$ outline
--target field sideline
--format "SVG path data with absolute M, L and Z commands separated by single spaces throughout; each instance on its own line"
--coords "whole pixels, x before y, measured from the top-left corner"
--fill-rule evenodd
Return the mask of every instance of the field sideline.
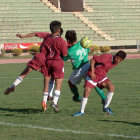
M 41 108 L 42 93 L 43 83 L 43 78 L 41 74 L 35 71 L 32 73 L 17 87 L 15 92 L 7 96 L 3 94 L 4 90 L 11 84 L 16 77 L 26 65 L 25 63 L 21 64 L 0 64 L 0 82 L 1 80 L 0 89 L 0 100 L 0 140 L 46 140 L 44 139 L 51 140 L 93 140 L 127 140 L 140 139 L 140 98 L 139 94 L 140 90 L 140 79 L 139 75 L 140 59 L 129 59 L 131 60 L 126 60 L 116 67 L 111 70 L 108 74 L 108 76 L 113 82 L 115 84 L 116 90 L 113 100 L 111 104 L 111 108 L 114 112 L 114 116 L 108 116 L 102 112 L 102 107 L 100 99 L 93 89 L 91 94 L 85 111 L 85 115 L 80 117 L 73 117 L 72 114 L 79 110 L 81 104 L 72 102 L 72 95 L 68 87 L 67 82 L 69 76 L 71 72 L 71 66 L 70 62 L 65 62 L 65 76 L 64 81 L 62 87 L 62 93 L 59 101 L 59 105 L 61 112 L 56 114 L 49 106 L 50 102 L 48 104 L 48 110 L 44 113 L 42 113 Z M 83 93 L 83 87 L 84 81 L 78 86 L 80 90 L 81 97 Z

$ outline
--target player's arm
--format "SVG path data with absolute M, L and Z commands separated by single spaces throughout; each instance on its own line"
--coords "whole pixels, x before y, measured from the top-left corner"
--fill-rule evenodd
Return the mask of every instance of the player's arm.
M 69 53 L 69 49 L 68 48 L 67 54 L 68 55 L 62 58 L 64 61 L 70 60 L 68 59 L 71 59 L 71 57 Z
M 35 37 L 44 38 L 51 33 L 41 32 L 32 32 L 34 33 L 25 34 L 27 35 L 19 34 L 19 33 L 15 36 L 22 38 Z
M 68 52 L 68 48 L 67 44 L 65 40 L 62 40 L 61 53 L 62 58 L 63 57 L 66 57 Z
M 95 62 L 94 58 L 90 60 L 91 73 L 91 78 L 93 81 L 96 77 L 94 72 L 95 68 L 94 69 Z
M 21 34 L 18 33 L 16 36 L 22 38 L 35 37 L 36 36 L 36 32 L 32 33 L 30 33 L 25 35 Z

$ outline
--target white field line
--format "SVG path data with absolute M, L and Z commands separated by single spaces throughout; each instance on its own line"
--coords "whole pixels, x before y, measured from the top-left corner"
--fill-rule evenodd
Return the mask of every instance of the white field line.
M 66 129 L 58 129 L 52 128 L 41 126 L 36 126 L 28 124 L 17 124 L 4 122 L 0 122 L 0 125 L 9 126 L 20 127 L 24 127 L 33 129 L 37 129 L 46 130 L 58 132 L 66 132 L 78 134 L 82 134 L 93 135 L 97 135 L 106 136 L 115 137 L 119 137 L 131 139 L 140 139 L 140 136 L 130 136 L 115 134 L 110 134 L 98 133 L 83 131 L 69 130 L 68 129 L 64 130 Z
M 133 83 L 131 84 L 135 83 L 133 84 L 139 84 L 140 82 L 140 81 L 124 81 L 120 80 L 122 81 L 113 81 L 113 83 Z M 44 78 L 37 77 L 39 78 L 36 77 L 32 78 L 34 77 L 30 78 L 24 78 L 26 79 L 35 80 L 39 80 Z M 0 79 L 12 79 L 17 77 L 0 77 Z M 67 81 L 69 80 L 65 78 L 62 80 L 67 80 Z

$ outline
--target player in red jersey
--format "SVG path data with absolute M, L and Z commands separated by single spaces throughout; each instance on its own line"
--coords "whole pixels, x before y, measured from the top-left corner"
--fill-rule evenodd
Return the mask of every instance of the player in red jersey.
M 59 113 L 59 109 L 57 105 L 57 104 L 60 94 L 61 87 L 62 81 L 64 77 L 64 63 L 61 57 L 67 56 L 67 50 L 68 50 L 66 42 L 59 36 L 60 31 L 60 27 L 58 31 L 58 29 L 50 26 L 51 33 L 52 32 L 56 33 L 54 34 L 52 34 L 46 37 L 43 43 L 42 43 L 44 47 L 42 48 L 45 48 L 47 53 L 46 56 L 46 65 L 42 71 L 45 76 L 45 90 L 46 92 L 43 97 L 42 108 L 44 104 L 45 106 L 46 104 L 48 95 L 49 83 L 51 76 L 54 79 L 56 84 L 55 91 L 52 104 L 51 105 L 57 113 L 58 111 Z
M 91 91 L 96 85 L 101 88 L 106 88 L 108 91 L 107 98 L 106 98 L 104 106 L 103 111 L 106 112 L 111 115 L 113 113 L 109 107 L 110 103 L 111 103 L 112 97 L 113 97 L 115 88 L 111 81 L 108 79 L 106 75 L 108 71 L 119 63 L 123 60 L 125 59 L 126 55 L 127 54 L 123 51 L 118 51 L 114 56 L 111 54 L 104 54 L 100 56 L 94 55 L 92 60 L 91 61 L 91 65 L 86 78 L 85 83 L 85 87 L 84 91 L 83 98 L 81 105 L 81 109 L 80 112 L 75 113 L 73 116 L 79 116 L 84 115 L 84 111 Z
M 61 27 L 61 22 L 57 21 L 54 21 L 50 23 L 50 29 L 52 33 L 51 34 L 49 33 L 38 32 L 27 34 L 28 35 L 17 34 L 17 36 L 21 38 L 30 37 L 34 37 L 34 36 L 38 37 L 43 38 L 43 41 L 40 48 L 40 53 L 36 54 L 32 60 L 28 62 L 27 66 L 23 71 L 16 79 L 12 85 L 12 86 L 6 89 L 4 93 L 4 94 L 8 95 L 9 93 L 14 91 L 16 86 L 23 81 L 24 78 L 33 70 L 39 71 L 43 73 L 45 75 L 46 74 L 45 69 L 46 71 L 45 62 L 47 57 L 48 59 L 48 52 L 49 52 L 47 47 L 45 46 L 47 45 L 46 41 L 45 41 L 47 37 L 51 37 L 53 43 L 53 40 L 58 41 L 58 46 L 61 45 L 63 45 L 60 47 L 62 47 L 60 51 L 60 55 L 62 55 L 66 53 L 67 51 L 67 49 L 65 41 L 61 38 L 61 33 L 62 35 L 63 31 Z M 48 85 L 46 88 L 46 77 L 44 76 L 44 95 L 47 95 L 46 92 Z M 50 81 L 50 90 L 53 85 L 53 81 L 54 80 Z M 45 104 L 43 110 L 46 110 Z M 60 49 L 61 48 L 56 48 L 56 50 Z M 48 42 L 51 43 L 51 41 Z M 57 45 L 54 46 L 57 47 Z M 59 55 L 58 52 L 57 55 Z M 56 57 L 55 55 L 56 59 L 58 56 Z

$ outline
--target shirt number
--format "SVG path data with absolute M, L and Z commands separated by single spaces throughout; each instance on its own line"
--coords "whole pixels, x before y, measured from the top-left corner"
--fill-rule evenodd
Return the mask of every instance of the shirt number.
M 85 57 L 83 56 L 86 56 L 87 52 L 87 49 L 82 48 L 82 50 L 78 50 L 76 53 L 77 56 L 79 56 L 79 60 L 81 60 Z

